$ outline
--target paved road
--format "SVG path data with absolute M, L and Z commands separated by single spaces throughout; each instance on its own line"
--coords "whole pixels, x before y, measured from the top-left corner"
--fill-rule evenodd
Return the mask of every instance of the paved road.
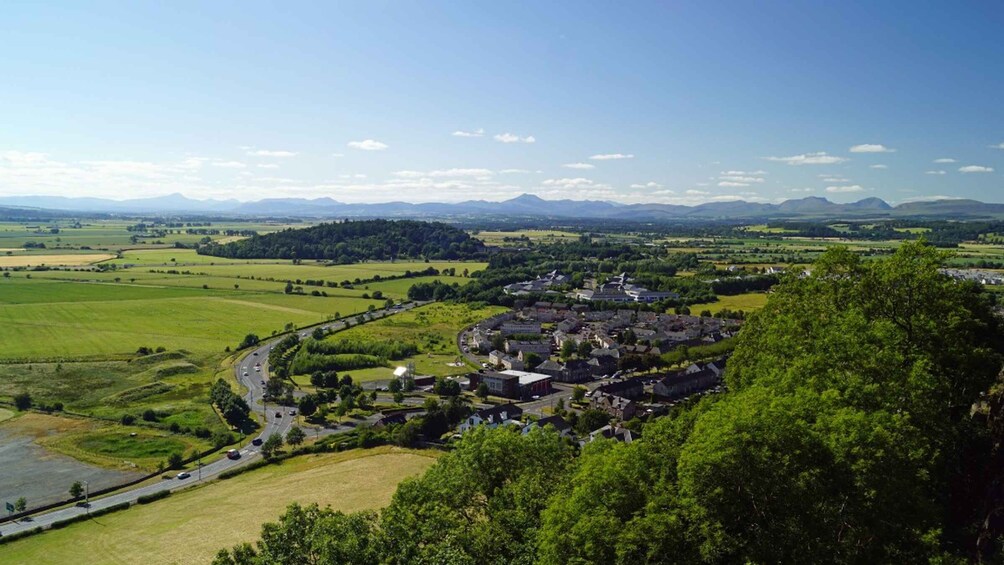
M 75 506 L 42 513 L 13 522 L 0 524 L 0 536 L 40 527 L 47 528 L 55 522 L 125 502 L 134 503 L 139 497 L 165 491 L 174 491 L 183 489 L 216 477 L 223 471 L 245 465 L 260 457 L 260 450 L 247 437 L 239 449 L 242 458 L 235 460 L 221 458 L 190 470 L 191 477 L 185 479 L 171 478 L 134 487 L 90 502 L 89 508 Z M 253 410 L 262 416 L 264 423 L 257 437 L 263 440 L 273 433 L 278 433 L 284 436 L 297 418 L 289 415 L 289 408 L 271 404 L 263 405 L 264 387 L 262 383 L 268 380 L 267 356 L 270 348 L 282 338 L 280 337 L 266 341 L 239 360 L 234 369 L 236 378 L 248 389 L 246 399 Z M 371 319 L 381 318 L 426 304 L 428 302 L 413 302 L 388 310 L 379 310 L 366 314 Z M 351 431 L 353 427 L 343 426 L 336 429 L 318 430 L 315 436 Z M 319 325 L 326 330 L 338 330 L 346 328 L 344 322 L 339 321 Z M 299 331 L 301 338 L 309 335 L 313 328 Z M 261 363 L 260 372 L 255 370 L 256 363 Z

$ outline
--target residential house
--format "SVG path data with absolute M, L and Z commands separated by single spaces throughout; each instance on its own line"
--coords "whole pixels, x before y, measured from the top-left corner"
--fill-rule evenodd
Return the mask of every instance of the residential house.
M 513 404 L 504 404 L 476 411 L 476 412 L 467 418 L 459 427 L 459 431 L 463 433 L 476 427 L 484 425 L 491 429 L 495 428 L 501 425 L 508 425 L 519 424 L 519 420 L 522 416 L 523 412 L 521 408 Z
M 571 437 L 573 434 L 572 426 L 560 416 L 549 416 L 529 423 L 523 427 L 522 434 L 526 434 L 535 428 L 540 428 L 551 427 L 558 433 L 560 437 Z

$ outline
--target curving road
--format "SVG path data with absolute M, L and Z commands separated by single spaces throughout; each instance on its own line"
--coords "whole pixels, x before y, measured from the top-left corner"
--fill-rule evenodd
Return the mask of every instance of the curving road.
M 40 527 L 47 528 L 55 522 L 125 502 L 135 503 L 139 497 L 166 491 L 182 490 L 218 476 L 221 472 L 248 464 L 260 457 L 260 448 L 244 438 L 239 446 L 240 458 L 233 461 L 225 457 L 188 470 L 192 477 L 184 479 L 174 477 L 140 485 L 91 501 L 89 507 L 73 506 L 42 513 L 13 522 L 0 524 L 0 535 L 7 535 Z M 285 435 L 298 418 L 289 414 L 289 407 L 263 403 L 264 385 L 268 378 L 267 356 L 270 348 L 285 336 L 280 336 L 263 342 L 240 359 L 234 368 L 236 379 L 249 390 L 245 397 L 250 407 L 261 416 L 263 424 L 258 435 L 254 439 L 265 439 L 273 433 Z M 376 310 L 365 315 L 371 320 L 385 317 L 423 305 L 429 302 L 410 302 L 390 309 Z M 315 327 L 336 331 L 346 328 L 344 321 L 335 321 L 304 329 L 297 330 L 301 338 L 308 336 Z M 317 435 L 326 435 L 351 431 L 351 426 L 319 431 Z M 261 363 L 260 372 L 255 369 L 256 363 Z

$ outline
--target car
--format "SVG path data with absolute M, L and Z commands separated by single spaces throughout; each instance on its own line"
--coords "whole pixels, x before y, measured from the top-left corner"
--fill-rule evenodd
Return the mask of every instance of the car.
M 276 418 L 280 418 L 282 417 L 282 413 L 277 411 L 276 413 L 275 411 L 275 416 Z
M 244 370 L 243 375 L 245 377 L 249 376 L 249 374 L 246 370 L 245 372 Z
M 233 460 L 241 459 L 240 458 L 241 456 L 239 451 L 236 449 L 229 449 L 226 454 L 227 458 Z
M 255 438 L 252 440 L 252 444 L 256 446 L 259 446 L 263 444 L 263 440 L 259 437 L 257 438 Z
M 290 410 L 289 413 L 290 416 L 295 416 L 296 414 L 296 410 Z
M 254 352 L 253 353 L 254 356 L 258 356 L 258 352 L 256 351 Z
M 261 386 L 266 386 L 266 382 L 263 380 L 260 381 Z
M 540 396 L 538 395 L 534 395 L 530 398 L 532 398 L 532 400 L 539 400 L 540 398 Z
M 260 366 L 256 366 L 255 369 L 256 372 L 261 372 L 261 368 Z
M 191 476 L 190 473 L 186 472 L 181 472 L 176 475 L 178 480 L 183 480 L 188 478 Z

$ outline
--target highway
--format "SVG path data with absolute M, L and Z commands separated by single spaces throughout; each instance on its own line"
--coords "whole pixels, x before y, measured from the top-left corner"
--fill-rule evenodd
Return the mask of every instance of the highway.
M 248 464 L 260 457 L 260 448 L 251 442 L 256 438 L 265 439 L 273 433 L 285 435 L 298 418 L 289 414 L 290 408 L 274 404 L 263 404 L 264 388 L 262 383 L 268 380 L 267 356 L 270 348 L 285 336 L 278 336 L 263 342 L 239 359 L 234 368 L 236 378 L 248 391 L 245 397 L 251 409 L 259 415 L 263 424 L 255 438 L 245 438 L 239 448 L 240 458 L 232 461 L 224 456 L 217 460 L 186 470 L 191 476 L 185 479 L 178 479 L 175 471 L 163 475 L 171 477 L 135 486 L 91 501 L 88 507 L 72 506 L 41 513 L 12 522 L 0 524 L 0 535 L 7 535 L 40 527 L 47 528 L 55 522 L 125 502 L 135 503 L 139 497 L 166 491 L 178 491 L 217 477 L 221 472 Z M 372 320 L 412 309 L 428 302 L 412 302 L 387 310 L 377 310 L 364 314 Z M 316 326 L 326 330 L 337 331 L 346 328 L 344 321 L 333 321 L 297 331 L 301 338 L 308 337 Z M 318 430 L 317 436 L 351 431 L 353 427 L 341 427 L 337 429 Z M 255 370 L 256 362 L 261 364 L 261 372 Z

